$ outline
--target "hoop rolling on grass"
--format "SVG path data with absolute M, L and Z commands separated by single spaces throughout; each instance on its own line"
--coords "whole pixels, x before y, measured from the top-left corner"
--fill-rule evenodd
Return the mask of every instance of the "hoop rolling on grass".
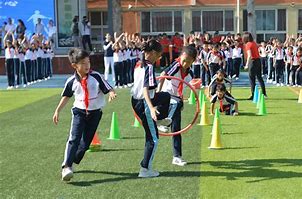
M 198 118 L 200 110 L 200 106 L 199 103 L 196 103 L 196 107 L 193 119 L 188 125 L 179 131 L 175 132 L 169 132 L 167 133 L 159 132 L 159 135 L 164 136 L 173 136 L 181 134 L 186 132 L 190 129 L 191 129 L 193 125 L 194 125 Z M 196 91 L 193 87 L 193 86 L 188 83 L 185 81 L 177 77 L 171 76 L 160 76 L 156 78 L 157 80 L 164 79 L 172 79 L 177 80 L 181 82 L 190 88 L 194 95 L 196 99 L 196 101 L 199 101 L 198 95 Z M 133 112 L 135 117 L 139 122 L 142 126 L 142 123 L 140 119 L 135 112 L 134 110 Z

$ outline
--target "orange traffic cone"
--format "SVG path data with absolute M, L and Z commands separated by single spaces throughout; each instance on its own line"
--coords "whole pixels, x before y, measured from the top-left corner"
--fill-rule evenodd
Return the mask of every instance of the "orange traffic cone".
M 94 152 L 102 150 L 101 149 L 101 141 L 98 137 L 98 135 L 96 131 L 93 138 L 93 139 L 91 143 L 88 151 L 90 152 Z
M 218 109 L 216 109 L 215 114 L 214 121 L 212 129 L 212 137 L 210 146 L 207 148 L 212 149 L 221 149 L 223 148 L 221 140 L 221 133 L 222 133 L 219 117 L 219 113 Z

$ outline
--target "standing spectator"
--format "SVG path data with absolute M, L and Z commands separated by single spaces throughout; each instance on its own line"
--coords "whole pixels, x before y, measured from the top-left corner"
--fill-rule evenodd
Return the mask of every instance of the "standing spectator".
M 172 59 L 173 61 L 177 58 L 179 57 L 180 53 L 182 50 L 184 43 L 183 44 L 183 39 L 179 37 L 181 36 L 179 34 L 177 31 L 172 39 L 173 50 L 172 53 Z
M 113 44 L 112 37 L 108 32 L 105 37 L 105 41 L 103 46 L 104 52 L 104 59 L 105 71 L 104 73 L 106 82 L 108 80 L 109 70 L 109 68 L 111 68 L 113 81 L 115 81 L 115 77 L 114 64 L 113 54 L 114 50 L 113 49 Z
M 81 47 L 82 45 L 81 39 L 80 37 L 79 22 L 79 18 L 78 16 L 74 16 L 74 17 L 72 21 L 71 32 L 72 30 L 72 38 L 74 45 L 74 47 Z
M 81 29 L 80 27 L 81 32 L 80 32 L 82 36 L 82 44 L 84 49 L 86 50 L 86 44 L 88 44 L 90 51 L 92 51 L 91 38 L 90 39 L 91 31 L 91 24 L 85 15 L 84 17 L 83 15 L 83 19 L 81 25 Z
M 5 29 L 4 34 L 5 34 L 9 32 L 13 34 L 9 34 L 7 38 L 7 40 L 13 41 L 13 36 L 16 28 L 14 24 L 12 23 L 12 19 L 10 18 L 8 18 L 8 22 L 5 26 L 4 31 Z
M 48 42 L 50 45 L 52 50 L 53 48 L 54 50 L 55 45 L 56 35 L 56 26 L 54 26 L 54 22 L 51 18 L 51 20 L 49 20 L 48 26 L 47 24 L 48 30 L 46 27 L 45 30 L 46 34 L 47 32 L 48 38 Z
M 14 33 L 16 29 L 15 25 L 12 23 L 12 19 L 10 18 L 8 18 L 8 24 L 5 25 L 5 34 L 8 32 Z
M 160 65 L 161 67 L 165 67 L 170 65 L 170 59 L 169 48 L 170 42 L 168 38 L 166 33 L 163 33 L 162 38 L 160 41 L 161 46 L 162 44 L 163 50 L 162 57 L 160 61 Z
M 251 94 L 252 94 L 249 100 L 253 100 L 253 98 L 255 87 L 255 80 L 257 76 L 257 79 L 260 84 L 262 91 L 263 95 L 267 97 L 264 81 L 263 81 L 261 73 L 261 67 L 260 56 L 258 51 L 258 47 L 251 34 L 252 33 L 246 32 L 243 37 L 243 41 L 245 45 L 246 55 L 247 53 L 247 59 L 245 69 L 248 69 L 249 71 L 249 76 L 251 87 Z
M 23 21 L 20 19 L 18 19 L 18 24 L 16 28 L 16 29 L 17 38 L 21 38 L 20 37 L 25 35 L 26 28 Z
M 42 23 L 41 18 L 38 18 L 38 22 L 35 27 L 35 34 L 38 35 L 42 34 L 44 30 L 44 25 Z

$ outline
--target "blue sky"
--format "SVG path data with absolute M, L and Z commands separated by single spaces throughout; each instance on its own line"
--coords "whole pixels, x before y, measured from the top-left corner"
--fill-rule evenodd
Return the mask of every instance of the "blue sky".
M 24 22 L 27 28 L 27 34 L 31 34 L 33 32 L 34 28 L 34 23 L 37 19 L 38 17 L 45 18 L 41 20 L 45 26 L 48 22 L 50 18 L 54 20 L 54 0 L 0 0 L 0 26 L 2 26 L 4 21 L 7 21 L 7 18 L 10 17 L 14 20 L 16 25 L 18 19 L 22 19 Z

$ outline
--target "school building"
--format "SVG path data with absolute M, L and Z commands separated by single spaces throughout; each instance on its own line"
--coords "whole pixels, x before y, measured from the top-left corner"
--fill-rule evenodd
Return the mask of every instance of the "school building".
M 122 8 L 123 12 L 122 17 L 123 31 L 131 33 L 139 32 L 143 35 L 151 34 L 154 35 L 164 32 L 168 34 L 173 34 L 177 32 L 188 34 L 191 30 L 199 32 L 207 31 L 212 32 L 217 30 L 222 34 L 242 32 L 247 30 L 247 18 L 248 14 L 246 8 L 247 0 L 122 0 Z M 286 37 L 286 34 L 293 34 L 302 33 L 302 0 L 255 0 L 257 40 L 267 40 L 273 36 L 283 39 Z M 107 0 L 88 0 L 87 4 L 88 12 L 92 25 L 92 40 L 95 45 L 101 43 L 102 36 L 108 31 L 107 14 Z
M 187 34 L 191 31 L 201 32 L 206 31 L 212 33 L 218 30 L 222 34 L 242 32 L 247 30 L 247 17 L 249 14 L 246 9 L 247 0 L 121 0 L 122 8 L 122 23 L 123 31 L 130 33 L 140 33 L 143 35 L 156 35 L 163 32 L 172 35 L 176 32 Z M 72 70 L 66 56 L 68 49 L 73 46 L 71 35 L 71 27 L 73 16 L 78 15 L 82 20 L 82 16 L 87 15 L 91 23 L 91 37 L 94 50 L 98 53 L 92 57 L 93 67 L 103 67 L 102 46 L 104 35 L 109 32 L 108 13 L 108 0 L 54 0 L 54 10 L 57 29 L 56 57 L 54 59 L 54 73 L 70 73 Z M 295 35 L 302 32 L 302 0 L 255 0 L 257 39 L 258 41 L 267 40 L 272 36 L 284 39 L 286 34 Z M 0 67 L 0 74 L 5 74 L 4 67 Z M 0 64 L 4 66 L 4 58 L 0 59 Z

